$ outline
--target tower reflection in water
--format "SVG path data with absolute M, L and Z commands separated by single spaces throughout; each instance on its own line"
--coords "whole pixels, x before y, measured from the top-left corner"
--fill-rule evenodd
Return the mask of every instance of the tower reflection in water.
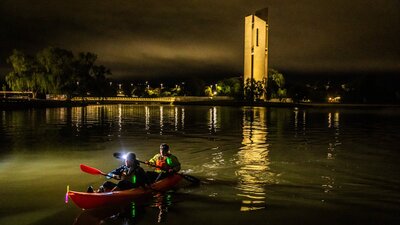
M 266 191 L 265 187 L 267 183 L 269 183 L 273 175 L 270 170 L 269 151 L 267 140 L 268 136 L 266 116 L 267 108 L 260 107 L 248 108 L 244 108 L 243 119 L 243 133 L 242 146 L 238 152 L 237 163 L 240 167 L 236 172 L 238 179 L 237 189 L 240 191 L 237 195 L 241 197 L 242 203 L 240 211 L 248 211 L 262 209 L 266 207 Z

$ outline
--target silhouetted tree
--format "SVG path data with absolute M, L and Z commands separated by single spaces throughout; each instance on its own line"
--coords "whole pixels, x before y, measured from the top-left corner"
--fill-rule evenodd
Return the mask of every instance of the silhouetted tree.
M 88 92 L 93 92 L 98 95 L 104 95 L 107 86 L 106 75 L 111 74 L 110 70 L 101 65 L 99 66 L 95 64 L 97 57 L 94 53 L 80 53 L 76 59 L 72 52 L 64 49 L 52 47 L 49 47 L 42 50 L 34 57 L 25 54 L 15 49 L 7 61 L 12 67 L 12 71 L 6 75 L 6 81 L 8 85 L 12 90 L 23 91 L 32 91 L 35 98 L 38 92 L 45 94 L 66 94 L 70 97 L 75 90 L 82 96 Z
M 287 91 L 285 87 L 285 79 L 282 73 L 278 72 L 277 70 L 271 69 L 268 72 L 268 80 L 267 89 L 266 94 L 267 92 L 267 98 L 269 99 L 273 98 L 277 98 L 281 99 L 286 97 L 287 93 Z
M 7 63 L 11 64 L 13 70 L 7 74 L 5 78 L 7 84 L 11 90 L 18 91 L 33 91 L 33 97 L 35 98 L 38 92 L 47 90 L 45 86 L 46 82 L 39 68 L 36 60 L 32 57 L 21 52 L 17 50 L 13 50 L 13 52 L 9 58 L 7 59 Z
M 50 47 L 39 52 L 36 57 L 37 61 L 37 65 L 43 82 L 40 83 L 43 92 L 47 93 L 56 94 L 63 94 L 67 92 L 69 87 L 73 81 L 70 76 L 73 74 L 73 53 L 70 51 L 58 48 Z
M 216 86 L 216 90 L 218 95 L 227 96 L 233 97 L 239 99 L 243 97 L 243 83 L 239 77 L 234 77 L 226 79 L 225 79 L 218 82 Z
M 204 96 L 204 92 L 205 82 L 202 80 L 198 78 L 191 78 L 191 79 L 185 82 L 184 87 L 185 95 L 200 96 Z
M 244 96 L 245 100 L 250 101 L 257 101 L 261 100 L 261 98 L 265 93 L 265 86 L 262 81 L 256 81 L 253 79 L 248 78 L 244 86 Z

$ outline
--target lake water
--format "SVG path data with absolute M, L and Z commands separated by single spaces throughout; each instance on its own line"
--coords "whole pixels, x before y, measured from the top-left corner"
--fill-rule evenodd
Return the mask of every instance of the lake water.
M 157 224 L 162 211 L 160 223 L 197 225 L 212 224 L 266 224 L 400 224 L 400 109 L 315 109 L 247 107 L 108 105 L 81 107 L 0 111 L 0 225 L 100 224 Z M 66 205 L 64 200 L 67 184 L 72 190 L 85 191 L 88 185 L 98 186 L 104 181 L 103 177 L 80 172 L 79 165 L 83 163 L 107 172 L 122 164 L 111 155 L 115 152 L 135 152 L 140 160 L 146 160 L 158 152 L 159 144 L 167 142 L 181 162 L 183 171 L 202 180 L 202 184 L 198 186 L 182 185 L 178 190 L 161 196 L 163 207 L 159 207 L 157 198 L 130 210 L 113 213 L 83 211 L 70 202 Z

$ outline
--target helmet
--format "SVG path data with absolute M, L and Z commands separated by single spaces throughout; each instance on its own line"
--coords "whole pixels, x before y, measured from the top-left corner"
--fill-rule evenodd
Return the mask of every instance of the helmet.
M 160 146 L 160 150 L 164 151 L 162 152 L 169 151 L 169 145 L 165 143 L 162 143 Z
M 126 159 L 129 160 L 136 161 L 136 157 L 135 153 L 130 152 L 130 154 L 129 152 L 126 156 Z

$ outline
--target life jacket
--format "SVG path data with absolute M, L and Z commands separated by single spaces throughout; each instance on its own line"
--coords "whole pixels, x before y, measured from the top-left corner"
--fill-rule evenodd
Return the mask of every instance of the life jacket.
M 126 180 L 132 182 L 130 183 L 136 184 L 136 168 L 131 168 L 125 167 L 121 175 L 122 180 Z
M 156 167 L 155 172 L 161 173 L 162 172 L 166 172 L 163 170 L 167 170 L 171 168 L 172 168 L 172 161 L 170 157 L 168 156 L 164 156 L 164 157 L 160 155 L 160 156 L 156 161 Z

